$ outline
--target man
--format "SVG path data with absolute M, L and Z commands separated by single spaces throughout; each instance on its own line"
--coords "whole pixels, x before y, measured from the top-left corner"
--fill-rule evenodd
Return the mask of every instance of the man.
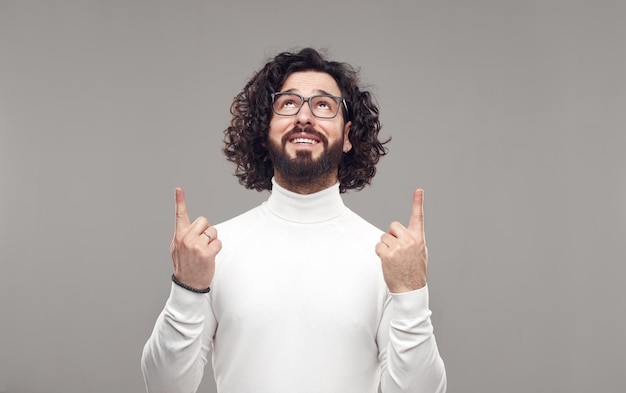
M 148 392 L 195 392 L 210 354 L 219 393 L 267 392 L 276 393 L 446 392 L 445 370 L 433 335 L 426 282 L 427 258 L 423 221 L 423 190 L 416 190 L 408 228 L 395 221 L 384 234 L 344 206 L 340 194 L 348 189 L 362 189 L 373 178 L 377 161 L 387 152 L 379 138 L 378 110 L 369 93 L 360 89 L 356 71 L 347 64 L 327 61 L 311 48 L 298 53 L 280 53 L 256 74 L 232 104 L 233 119 L 225 134 L 225 155 L 237 165 L 236 175 L 247 188 L 272 191 L 268 200 L 260 206 L 215 227 L 202 217 L 190 222 L 182 189 L 176 189 L 176 226 L 171 248 L 174 267 L 170 296 L 145 347 L 141 364 Z

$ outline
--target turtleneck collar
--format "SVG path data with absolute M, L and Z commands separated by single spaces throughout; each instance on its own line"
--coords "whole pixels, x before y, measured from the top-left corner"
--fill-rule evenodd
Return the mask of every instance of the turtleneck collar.
M 329 220 L 338 216 L 344 211 L 345 206 L 339 192 L 339 183 L 318 192 L 311 194 L 304 195 L 292 192 L 282 187 L 272 178 L 272 191 L 266 205 L 270 212 L 279 217 L 285 220 L 301 223 L 315 223 Z

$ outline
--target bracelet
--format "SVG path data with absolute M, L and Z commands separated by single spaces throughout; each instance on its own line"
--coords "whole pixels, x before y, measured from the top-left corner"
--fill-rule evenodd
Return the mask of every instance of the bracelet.
M 194 288 L 182 283 L 176 279 L 176 278 L 174 274 L 172 274 L 171 279 L 175 284 L 187 290 L 191 291 L 195 293 L 206 293 L 210 292 L 210 287 L 201 290 Z

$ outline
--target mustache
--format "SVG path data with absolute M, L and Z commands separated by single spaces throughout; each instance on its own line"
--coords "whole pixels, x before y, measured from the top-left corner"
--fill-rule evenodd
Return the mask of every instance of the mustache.
M 296 134 L 300 134 L 305 133 L 314 136 L 320 140 L 324 145 L 324 146 L 328 146 L 328 141 L 324 134 L 316 130 L 312 126 L 302 127 L 298 127 L 296 126 L 283 136 L 281 140 L 283 146 L 285 146 L 291 137 Z

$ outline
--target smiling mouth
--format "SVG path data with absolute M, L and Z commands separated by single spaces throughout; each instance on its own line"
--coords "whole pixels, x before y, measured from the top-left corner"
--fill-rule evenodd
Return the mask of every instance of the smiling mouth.
M 296 144 L 311 145 L 313 145 L 320 143 L 318 142 L 320 141 L 308 138 L 295 138 L 289 142 Z
M 289 132 L 283 136 L 282 142 L 283 146 L 291 145 L 297 147 L 307 148 L 311 148 L 317 146 L 317 145 L 326 146 L 327 142 L 326 138 L 323 134 L 316 130 L 312 127 L 306 127 L 304 128 L 296 127 Z

